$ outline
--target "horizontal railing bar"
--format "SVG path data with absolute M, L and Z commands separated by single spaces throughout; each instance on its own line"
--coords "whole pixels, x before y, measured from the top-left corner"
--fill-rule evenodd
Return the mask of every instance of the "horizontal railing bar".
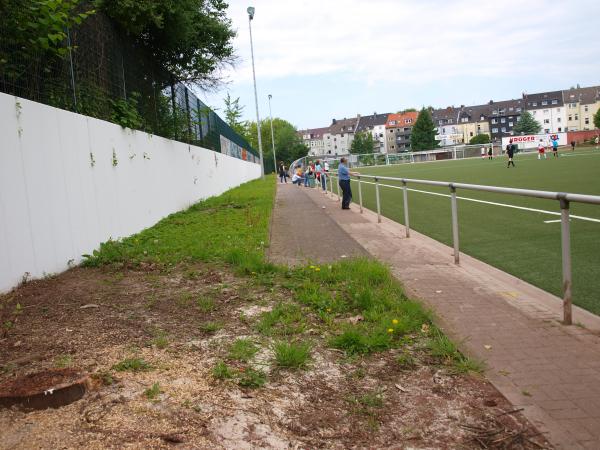
M 503 194 L 517 195 L 538 198 L 554 200 L 563 200 L 571 202 L 575 202 L 593 204 L 600 204 L 600 196 L 570 193 L 535 190 L 471 184 L 452 182 L 447 182 L 428 180 L 366 175 L 360 175 L 355 178 L 365 178 L 378 180 L 395 181 L 405 183 L 423 184 L 433 186 L 489 192 Z

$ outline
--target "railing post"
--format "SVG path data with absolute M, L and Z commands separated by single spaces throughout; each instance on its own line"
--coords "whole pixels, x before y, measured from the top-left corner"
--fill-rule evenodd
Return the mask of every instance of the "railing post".
M 359 175 L 358 178 L 358 182 L 359 200 L 360 212 L 362 215 L 363 211 L 363 205 L 362 196 L 361 179 Z
M 377 215 L 378 223 L 381 223 L 380 201 L 379 184 L 379 182 L 377 176 L 375 179 L 376 185 L 376 197 Z
M 402 180 L 403 186 L 403 204 L 405 225 L 406 237 L 409 238 L 410 236 L 410 230 L 409 217 L 408 196 L 407 185 L 406 181 Z
M 339 178 L 336 184 L 337 190 L 336 188 L 337 194 L 337 201 L 340 201 L 340 191 Z
M 452 222 L 453 241 L 454 249 L 454 260 L 455 264 L 459 264 L 459 240 L 458 217 L 457 208 L 456 189 L 452 183 L 448 186 L 450 187 L 451 195 Z
M 562 255 L 562 269 L 563 281 L 562 285 L 563 289 L 563 323 L 566 325 L 572 325 L 572 283 L 571 262 L 570 239 L 570 207 L 569 202 L 563 198 L 560 198 L 561 218 L 561 233 Z

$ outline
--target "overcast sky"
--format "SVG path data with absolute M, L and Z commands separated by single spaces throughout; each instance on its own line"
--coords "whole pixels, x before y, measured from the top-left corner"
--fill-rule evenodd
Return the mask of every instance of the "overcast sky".
M 328 126 L 333 118 L 351 117 L 360 114 L 392 112 L 409 107 L 476 104 L 519 97 L 523 91 L 530 93 L 567 88 L 578 83 L 583 86 L 600 85 L 600 0 L 507 0 L 494 2 L 466 0 L 297 0 L 230 0 L 228 13 L 238 34 L 234 41 L 238 62 L 234 69 L 224 74 L 230 82 L 215 93 L 201 95 L 223 117 L 223 98 L 228 92 L 245 106 L 244 119 L 256 120 L 252 82 L 247 6 L 252 5 L 257 9 L 252 23 L 260 115 L 262 119 L 268 116 L 268 94 L 272 94 L 273 115 L 288 120 L 301 129 Z

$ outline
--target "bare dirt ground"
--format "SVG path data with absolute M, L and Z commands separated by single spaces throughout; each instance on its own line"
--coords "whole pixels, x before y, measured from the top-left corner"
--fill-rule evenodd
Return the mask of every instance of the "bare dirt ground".
M 397 363 L 398 350 L 351 358 L 327 347 L 320 321 L 305 309 L 306 326 L 300 337 L 313 343 L 309 367 L 295 371 L 277 369 L 273 362 L 273 339 L 255 331 L 259 316 L 279 302 L 290 302 L 292 294 L 279 284 L 252 277 L 236 277 L 229 269 L 196 265 L 162 270 L 149 265 L 134 269 L 73 269 L 55 278 L 28 283 L 0 298 L 0 383 L 45 368 L 72 367 L 91 373 L 94 387 L 80 400 L 58 409 L 24 412 L 17 409 L 0 409 L 0 449 L 54 448 L 229 448 L 233 449 L 278 448 L 547 448 L 547 444 L 515 409 L 482 377 L 475 375 L 457 375 L 416 346 L 410 350 L 417 366 L 407 370 Z M 216 362 L 223 361 L 241 374 L 260 368 L 267 376 L 264 387 L 246 388 L 237 379 L 219 380 L 212 374 Z M 249 362 L 233 360 L 228 353 L 230 344 L 239 337 L 251 338 L 260 350 Z M 147 362 L 146 370 L 118 370 L 115 365 L 131 358 Z

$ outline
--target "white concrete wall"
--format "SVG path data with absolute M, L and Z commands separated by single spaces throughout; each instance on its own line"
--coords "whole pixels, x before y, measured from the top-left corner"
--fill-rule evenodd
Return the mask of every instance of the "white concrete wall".
M 117 125 L 0 93 L 0 292 L 12 289 L 28 271 L 32 279 L 67 269 L 69 261 L 80 262 L 82 254 L 90 254 L 102 242 L 127 236 L 153 225 L 168 214 L 181 210 L 202 199 L 220 194 L 229 189 L 260 176 L 260 166 L 219 153 L 136 131 L 126 130 Z M 113 150 L 119 163 L 113 166 Z M 92 167 L 90 153 L 96 162 Z

